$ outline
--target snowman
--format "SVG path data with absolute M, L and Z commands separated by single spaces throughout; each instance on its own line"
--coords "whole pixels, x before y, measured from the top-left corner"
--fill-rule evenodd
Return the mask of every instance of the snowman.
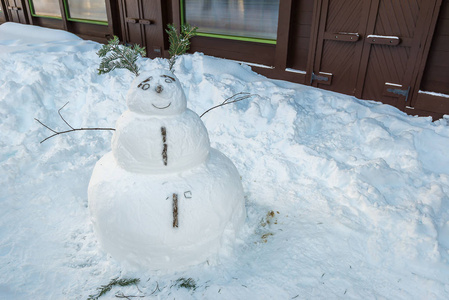
M 118 120 L 112 142 L 112 151 L 104 155 L 96 164 L 88 187 L 88 196 L 91 218 L 97 238 L 104 249 L 116 259 L 134 267 L 144 268 L 148 270 L 174 270 L 201 263 L 215 256 L 225 243 L 229 243 L 243 224 L 246 216 L 243 192 L 239 174 L 232 162 L 218 150 L 211 148 L 207 130 L 198 115 L 186 107 L 186 98 L 179 81 L 169 70 L 154 70 L 137 76 L 127 95 L 127 109 Z

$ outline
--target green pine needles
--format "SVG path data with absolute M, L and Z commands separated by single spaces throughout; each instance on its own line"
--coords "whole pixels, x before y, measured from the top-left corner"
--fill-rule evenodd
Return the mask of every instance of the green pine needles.
M 102 59 L 99 66 L 98 70 L 98 74 L 105 74 L 110 72 L 117 68 L 122 68 L 127 69 L 133 73 L 137 76 L 139 75 L 139 69 L 136 62 L 140 55 L 141 57 L 145 56 L 145 47 L 140 47 L 142 46 L 136 44 L 132 46 L 119 45 L 120 42 L 118 37 L 114 35 L 113 39 L 109 40 L 107 45 L 103 45 L 101 49 L 96 53 Z
M 105 74 L 110 72 L 117 68 L 121 68 L 129 70 L 137 76 L 139 75 L 139 69 L 136 63 L 139 57 L 145 56 L 145 47 L 136 44 L 132 46 L 121 45 L 118 37 L 114 35 L 113 39 L 109 40 L 107 45 L 103 45 L 97 54 L 102 59 L 98 69 L 98 74 Z M 190 39 L 197 34 L 196 30 L 199 28 L 187 24 L 181 25 L 181 31 L 179 34 L 176 29 L 172 24 L 167 24 L 168 28 L 166 31 L 169 37 L 169 68 L 173 73 L 173 68 L 178 56 L 185 54 L 190 47 Z
M 88 299 L 86 300 L 96 300 L 107 293 L 108 292 L 115 286 L 119 286 L 123 287 L 131 285 L 137 285 L 140 281 L 141 280 L 137 278 L 127 279 L 123 279 L 113 278 L 107 285 L 103 285 L 99 288 L 97 289 L 98 293 L 94 295 L 89 295 Z
M 169 53 L 170 57 L 169 62 L 169 69 L 173 72 L 173 67 L 179 55 L 184 55 L 188 49 L 189 51 L 190 45 L 190 39 L 196 35 L 197 35 L 197 27 L 193 27 L 189 24 L 185 24 L 181 26 L 181 33 L 178 33 L 176 29 L 172 24 L 167 24 L 168 28 L 166 31 L 169 36 Z

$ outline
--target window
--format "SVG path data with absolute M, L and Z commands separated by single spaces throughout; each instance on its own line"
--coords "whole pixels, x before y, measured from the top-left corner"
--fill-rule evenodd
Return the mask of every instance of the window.
M 107 17 L 105 4 L 105 0 L 66 0 L 68 9 L 68 14 L 70 19 L 81 20 L 89 20 L 107 22 Z
M 30 0 L 30 4 L 32 15 L 37 16 L 43 16 L 50 17 L 61 18 L 61 11 L 59 5 L 59 0 Z
M 183 22 L 198 27 L 198 31 L 201 35 L 205 35 L 232 38 L 243 40 L 250 40 L 275 43 L 277 36 L 277 28 L 279 9 L 279 0 L 180 0 L 183 5 Z

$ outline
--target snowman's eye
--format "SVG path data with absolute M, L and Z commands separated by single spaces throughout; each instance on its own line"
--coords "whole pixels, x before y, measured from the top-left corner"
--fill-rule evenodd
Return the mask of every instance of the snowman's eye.
M 161 75 L 161 77 L 165 78 L 165 82 L 167 83 L 171 83 L 177 80 L 174 79 L 176 78 L 166 75 Z
M 147 82 L 151 81 L 153 77 L 151 76 L 149 77 L 143 81 L 138 85 L 138 88 L 142 88 L 143 90 L 147 90 L 150 86 Z

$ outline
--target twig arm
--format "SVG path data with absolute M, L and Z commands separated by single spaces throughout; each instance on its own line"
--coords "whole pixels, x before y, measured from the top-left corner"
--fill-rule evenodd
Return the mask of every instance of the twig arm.
M 115 129 L 113 128 L 76 128 L 69 130 L 60 132 L 56 132 L 53 130 L 49 128 L 51 130 L 56 133 L 50 136 L 49 136 L 40 142 L 41 143 L 42 143 L 51 138 L 58 135 L 67 133 L 76 131 L 80 131 L 97 130 L 110 130 L 115 131 Z M 46 126 L 38 120 L 36 119 L 37 121 L 43 125 L 48 128 L 47 126 Z
M 42 143 L 51 138 L 58 135 L 76 131 L 98 130 L 110 130 L 115 131 L 115 129 L 113 128 L 75 128 L 70 125 L 64 118 L 61 113 L 61 110 L 70 102 L 68 102 L 62 106 L 58 111 L 58 113 L 60 117 L 70 129 L 71 130 L 61 131 L 57 131 L 51 128 L 36 118 L 34 118 L 37 122 L 46 128 L 54 133 L 43 140 L 39 143 Z
M 74 129 L 63 117 L 60 112 L 69 102 L 68 102 L 62 106 L 58 111 L 58 113 L 60 117 L 66 124 L 67 125 L 72 129 Z
M 36 121 L 46 128 L 55 133 L 59 133 L 56 131 L 44 124 L 39 120 L 35 118 L 34 118 Z
M 234 103 L 250 98 L 254 96 L 260 97 L 259 95 L 255 94 L 241 93 L 239 93 L 235 95 L 226 99 L 223 103 L 220 104 L 210 108 L 204 112 L 200 115 L 200 118 L 210 111 L 216 108 L 229 104 Z M 231 101 L 228 101 L 233 98 L 237 95 L 239 95 L 240 94 L 248 94 L 246 95 Z

